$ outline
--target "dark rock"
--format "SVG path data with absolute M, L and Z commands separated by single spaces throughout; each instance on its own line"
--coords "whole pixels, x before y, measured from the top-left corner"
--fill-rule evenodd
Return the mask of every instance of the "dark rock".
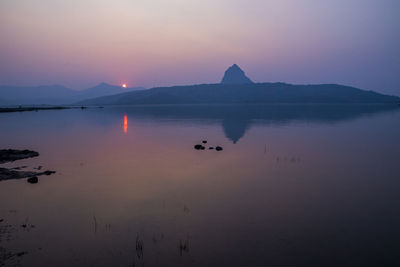
M 218 146 L 216 147 L 216 151 L 222 151 L 224 149 L 222 147 Z
M 29 178 L 27 180 L 28 183 L 34 184 L 38 183 L 38 177 L 36 176 Z
M 26 150 L 25 150 L 4 149 L 0 150 L 0 163 L 3 163 L 10 162 L 27 158 L 35 157 L 39 156 L 39 153 L 34 151 Z
M 50 171 L 48 170 L 43 172 L 23 171 L 17 171 L 27 166 L 23 166 L 21 167 L 17 167 L 8 169 L 6 168 L 0 168 L 0 181 L 4 180 L 15 179 L 29 178 L 27 182 L 33 183 L 37 183 L 37 176 L 44 175 L 50 175 L 55 173 L 55 171 Z M 39 153 L 35 151 L 27 150 L 1 149 L 0 152 L 0 164 L 3 163 L 39 156 Z M 40 166 L 35 169 L 41 170 L 42 166 Z
M 2 180 L 17 179 L 26 178 L 36 176 L 37 173 L 36 172 L 24 171 L 20 171 L 9 169 L 4 168 L 0 168 L 0 181 Z
M 55 171 L 52 171 L 48 170 L 44 172 L 23 171 L 19 171 L 5 168 L 0 168 L 0 181 L 4 180 L 17 179 L 29 178 L 32 177 L 44 175 L 50 175 L 55 173 Z
M 215 148 L 213 147 L 209 147 L 209 150 L 213 150 Z
M 202 146 L 203 145 L 197 144 L 193 147 L 197 150 L 201 150 Z
M 197 150 L 203 150 L 206 148 L 202 145 L 198 144 L 193 147 Z
M 207 143 L 207 140 L 203 140 L 202 143 L 205 144 Z

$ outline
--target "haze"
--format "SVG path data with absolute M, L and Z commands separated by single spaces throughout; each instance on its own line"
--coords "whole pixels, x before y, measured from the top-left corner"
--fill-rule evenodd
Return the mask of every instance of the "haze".
M 281 0 L 277 1 L 255 0 L 116 0 L 112 1 L 98 0 L 72 0 L 68 1 L 50 0 L 25 1 L 19 0 L 1 0 L 0 8 L 0 84 L 24 85 L 60 84 L 77 89 L 83 89 L 103 81 L 115 84 L 126 83 L 130 86 L 152 87 L 157 86 L 219 82 L 224 69 L 234 63 L 240 64 L 252 80 L 257 82 L 278 81 L 293 83 L 338 83 L 400 96 L 400 77 L 397 72 L 400 67 L 400 20 L 398 14 L 400 2 L 396 0 L 305 0 L 297 1 Z

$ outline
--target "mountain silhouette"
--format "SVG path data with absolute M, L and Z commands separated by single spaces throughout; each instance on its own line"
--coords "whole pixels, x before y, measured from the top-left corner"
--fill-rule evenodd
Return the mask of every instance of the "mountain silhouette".
M 93 87 L 82 90 L 75 90 L 59 85 L 33 86 L 27 86 L 23 87 L 17 86 L 0 86 L 1 99 L 0 102 L 1 105 L 39 105 L 44 104 L 51 105 L 68 104 L 80 101 L 86 99 L 117 94 L 132 91 L 132 90 L 145 89 L 140 87 L 132 88 L 123 88 L 120 86 L 111 85 L 103 82 Z
M 150 89 L 138 88 L 125 88 L 105 83 L 83 90 L 73 90 L 60 85 L 30 87 L 0 86 L 1 102 L 10 105 L 48 104 L 53 105 L 65 104 L 86 105 L 142 105 L 147 104 L 151 105 L 174 104 L 259 104 L 284 103 L 400 103 L 400 97 L 386 95 L 371 91 L 367 91 L 348 86 L 333 84 L 305 85 L 296 85 L 284 83 L 253 83 L 245 74 L 238 65 L 234 64 L 226 70 L 221 83 L 182 86 L 160 87 Z
M 210 84 L 183 86 L 165 87 L 161 87 L 149 89 L 90 99 L 76 103 L 80 105 L 140 105 L 149 104 L 153 105 L 160 104 L 251 104 L 292 103 L 395 103 L 400 102 L 400 97 L 385 95 L 371 91 L 367 91 L 347 86 L 333 84 L 311 85 L 296 85 L 281 83 L 255 83 L 251 84 Z
M 122 88 L 121 86 L 111 85 L 107 83 L 103 82 L 93 87 L 80 91 L 76 92 L 78 96 L 83 99 L 110 95 L 121 93 L 129 91 L 129 89 Z
M 246 75 L 244 71 L 236 64 L 234 64 L 225 71 L 224 76 L 221 82 L 221 84 L 248 84 L 253 83 Z
M 108 96 L 89 99 L 76 103 L 80 105 L 140 105 L 149 104 L 153 105 L 164 104 L 237 104 L 302 103 L 393 103 L 400 102 L 400 98 L 395 96 L 389 96 L 371 91 L 367 91 L 352 87 L 335 84 L 305 85 L 296 85 L 284 83 L 254 83 L 247 77 L 242 69 L 238 65 L 234 64 L 226 70 L 223 78 L 220 84 L 208 84 L 181 86 L 163 87 L 159 87 L 146 90 L 142 90 Z

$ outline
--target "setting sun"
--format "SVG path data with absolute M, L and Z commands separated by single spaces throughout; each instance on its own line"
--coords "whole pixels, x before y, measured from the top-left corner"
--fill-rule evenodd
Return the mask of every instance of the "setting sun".
M 124 83 L 123 85 L 122 83 L 122 87 L 125 88 L 128 86 Z

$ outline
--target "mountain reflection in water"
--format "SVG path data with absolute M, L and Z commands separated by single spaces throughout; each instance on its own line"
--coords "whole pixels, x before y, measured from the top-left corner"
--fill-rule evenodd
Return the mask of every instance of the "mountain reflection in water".
M 366 116 L 372 116 L 379 113 L 395 111 L 400 109 L 395 105 L 384 105 L 378 104 L 374 105 L 334 104 L 308 104 L 288 105 L 283 104 L 279 105 L 170 105 L 148 106 L 128 106 L 123 109 L 126 112 L 124 116 L 124 132 L 127 133 L 127 114 L 131 117 L 137 119 L 146 119 L 163 121 L 167 120 L 171 122 L 175 121 L 183 124 L 188 123 L 221 123 L 225 136 L 235 144 L 245 135 L 246 131 L 250 129 L 252 125 L 283 125 L 295 122 L 300 123 L 309 123 L 332 124 L 355 119 Z M 109 114 L 116 112 L 122 112 L 120 107 L 111 107 L 103 110 Z

